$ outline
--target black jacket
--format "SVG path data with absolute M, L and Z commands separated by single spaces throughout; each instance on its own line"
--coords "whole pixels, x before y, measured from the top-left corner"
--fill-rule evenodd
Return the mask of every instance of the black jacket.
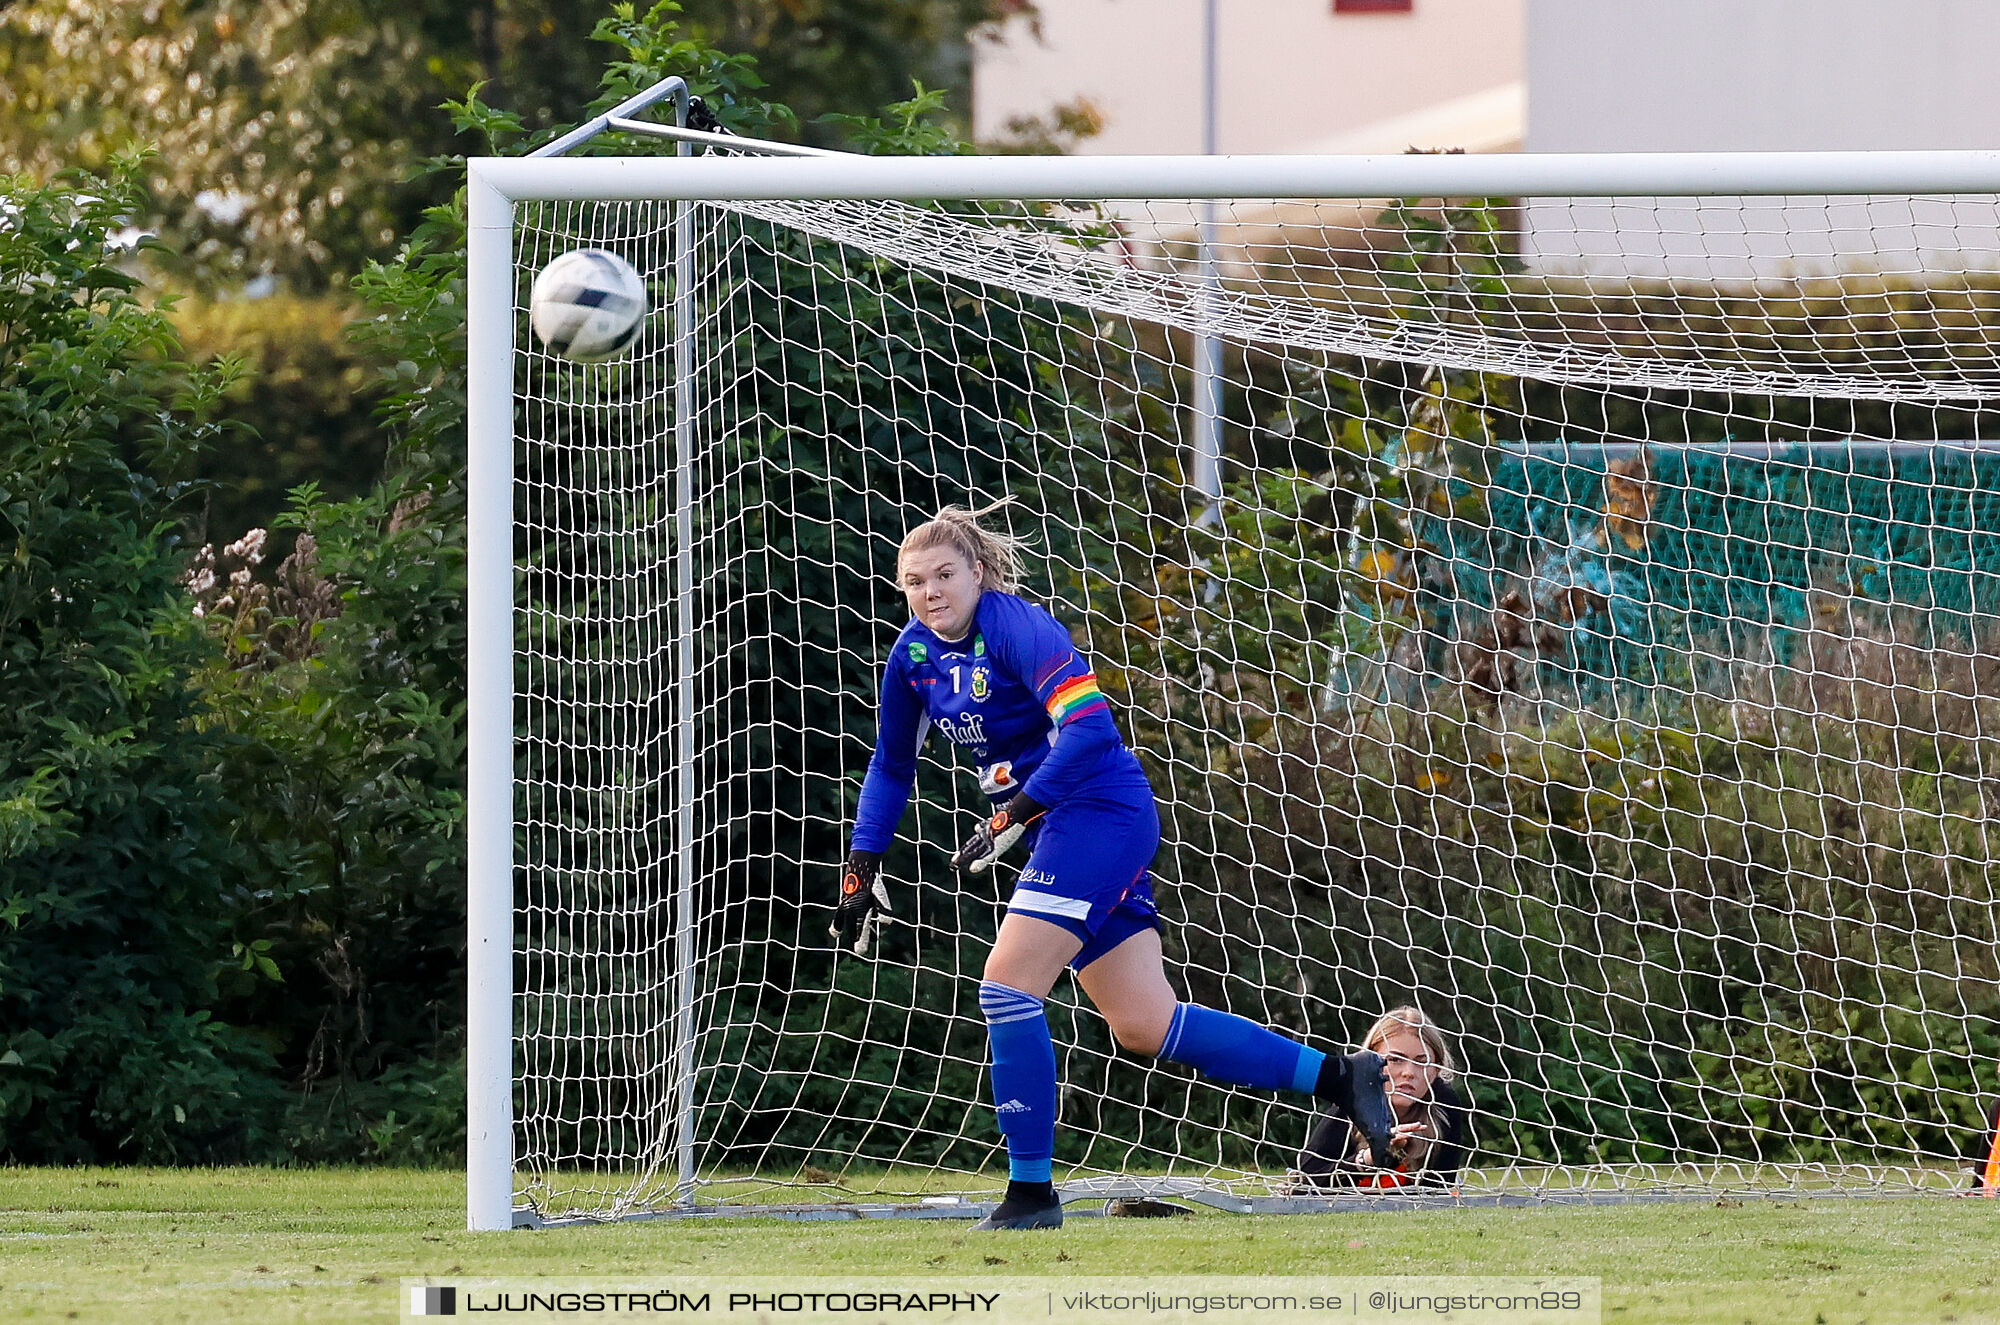
M 1365 1143 L 1346 1117 L 1334 1112 L 1319 1119 L 1298 1161 L 1299 1176 L 1308 1187 L 1327 1188 L 1358 1186 L 1451 1186 L 1457 1182 L 1467 1154 L 1468 1108 L 1450 1083 L 1440 1080 L 1433 1084 L 1428 1101 L 1422 1107 L 1429 1116 L 1428 1143 L 1414 1159 L 1389 1176 L 1373 1166 L 1356 1163 L 1356 1157 Z

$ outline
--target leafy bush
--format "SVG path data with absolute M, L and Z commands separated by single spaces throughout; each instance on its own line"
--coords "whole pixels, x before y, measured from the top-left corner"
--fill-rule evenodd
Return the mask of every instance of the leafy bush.
M 245 752 L 220 771 L 236 810 L 232 836 L 252 875 L 270 882 L 237 922 L 291 975 L 285 991 L 263 991 L 248 1004 L 294 1092 L 286 1148 L 304 1159 L 449 1159 L 463 1150 L 463 1093 L 445 1088 L 452 1073 L 462 1076 L 463 980 L 464 559 L 462 278 L 456 256 L 432 246 L 455 243 L 454 213 L 441 208 L 395 263 L 369 270 L 356 285 L 378 310 L 364 326 L 368 351 L 395 365 L 384 407 L 397 432 L 391 474 L 360 496 L 331 502 L 310 487 L 299 490 L 281 522 L 297 530 L 311 562 L 291 561 L 259 611 L 210 617 L 224 654 L 203 673 L 209 701 Z
M 228 363 L 200 373 L 181 363 L 167 315 L 140 302 L 110 240 L 137 203 L 135 162 L 109 176 L 38 188 L 16 179 L 0 183 L 0 549 L 0 896 L 0 1156 L 22 1161 L 209 1161 L 264 1153 L 280 1102 L 267 1036 L 218 1013 L 231 988 L 277 984 L 282 970 L 245 954 L 234 925 L 246 876 L 220 771 L 242 748 L 212 724 L 189 678 L 211 652 L 179 583 L 185 558 L 174 532 L 191 490 L 181 480 L 218 431 L 210 419 L 231 378 Z
M 342 500 L 363 494 L 381 477 L 386 447 L 375 413 L 385 392 L 385 366 L 348 333 L 358 310 L 344 300 L 274 295 L 263 299 L 182 300 L 170 312 L 188 360 L 200 364 L 228 353 L 241 361 L 244 369 L 227 392 L 219 417 L 237 426 L 229 445 L 211 450 L 195 471 L 206 482 L 204 527 L 209 538 L 226 542 L 256 527 L 269 528 L 289 505 L 288 491 L 313 480 L 329 495 Z M 287 539 L 276 550 L 280 556 L 290 551 Z

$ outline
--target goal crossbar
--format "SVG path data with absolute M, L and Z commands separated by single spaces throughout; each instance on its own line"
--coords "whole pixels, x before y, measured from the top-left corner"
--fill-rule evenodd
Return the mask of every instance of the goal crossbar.
M 1701 154 L 1697 153 L 1290 156 L 991 156 L 901 157 L 865 156 L 788 160 L 747 157 L 476 158 L 468 163 L 469 187 L 511 200 L 910 200 L 1311 198 L 1638 197 L 1987 193 L 2000 178 L 2000 151 L 1960 150 Z

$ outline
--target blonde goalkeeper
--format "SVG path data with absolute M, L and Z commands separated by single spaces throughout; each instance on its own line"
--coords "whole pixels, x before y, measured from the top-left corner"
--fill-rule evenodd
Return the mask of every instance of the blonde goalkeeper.
M 957 868 L 980 874 L 1016 849 L 1027 852 L 979 986 L 979 1001 L 988 1025 L 994 1105 L 1009 1156 L 1010 1180 L 1005 1201 L 977 1228 L 1020 1229 L 1061 1226 L 1063 1209 L 1052 1182 L 1057 1097 L 1055 1057 L 1043 1001 L 1067 966 L 1125 1049 L 1187 1065 L 1215 1079 L 1247 1087 L 1312 1093 L 1353 1121 L 1378 1155 L 1388 1155 L 1393 1122 L 1382 1058 L 1372 1051 L 1330 1056 L 1239 1016 L 1180 1001 L 1166 977 L 1149 871 L 1160 837 L 1151 783 L 1122 738 L 1092 669 L 1055 616 L 1018 595 L 1021 573 L 1018 541 L 979 522 L 992 511 L 948 507 L 907 535 L 899 551 L 898 578 L 912 613 L 883 669 L 876 745 L 862 789 L 832 932 L 865 955 L 891 903 L 878 869 L 913 790 L 918 749 L 932 727 L 967 752 L 994 807 L 952 859 Z

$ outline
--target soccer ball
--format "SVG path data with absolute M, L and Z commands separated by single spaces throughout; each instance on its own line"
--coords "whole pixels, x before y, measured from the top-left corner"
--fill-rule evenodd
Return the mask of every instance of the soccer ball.
M 618 355 L 634 341 L 650 304 L 644 282 L 630 262 L 604 249 L 586 248 L 563 253 L 542 269 L 532 285 L 529 320 L 538 339 L 551 352 L 579 362 L 600 362 Z

